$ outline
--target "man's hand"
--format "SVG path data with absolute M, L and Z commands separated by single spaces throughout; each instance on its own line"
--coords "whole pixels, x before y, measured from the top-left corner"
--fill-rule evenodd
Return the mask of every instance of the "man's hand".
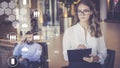
M 19 62 L 28 61 L 30 61 L 28 59 L 24 58 L 19 58 Z
M 77 48 L 78 49 L 86 49 L 87 48 L 84 44 L 80 44 Z
M 99 57 L 97 56 L 90 55 L 90 57 L 83 57 L 83 60 L 90 63 L 94 62 L 98 62 L 99 61 Z

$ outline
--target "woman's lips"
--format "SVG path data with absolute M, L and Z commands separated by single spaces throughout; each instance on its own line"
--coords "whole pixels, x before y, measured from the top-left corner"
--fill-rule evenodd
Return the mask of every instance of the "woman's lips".
M 85 19 L 85 17 L 80 17 L 83 19 Z

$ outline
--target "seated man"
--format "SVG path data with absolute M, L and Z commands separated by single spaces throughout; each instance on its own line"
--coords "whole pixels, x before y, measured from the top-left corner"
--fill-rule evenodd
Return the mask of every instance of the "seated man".
M 42 52 L 42 48 L 39 44 L 34 42 L 33 40 L 33 36 L 32 32 L 28 31 L 26 34 L 26 37 L 24 41 L 21 42 L 23 43 L 18 44 L 15 48 L 13 52 L 13 55 L 17 57 L 19 62 L 19 67 L 22 68 L 29 68 L 31 64 L 30 63 L 36 62 L 40 62 L 40 57 Z

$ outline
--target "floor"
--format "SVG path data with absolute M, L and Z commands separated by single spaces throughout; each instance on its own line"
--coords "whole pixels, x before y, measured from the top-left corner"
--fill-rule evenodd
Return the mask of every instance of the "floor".
M 0 46 L 0 68 L 8 68 L 7 61 L 7 59 L 10 57 L 8 56 L 12 56 L 12 54 L 13 48 L 4 47 Z
M 115 59 L 114 68 L 120 68 L 120 63 L 119 65 L 120 61 L 120 29 L 119 31 L 120 27 L 120 23 L 114 23 L 116 24 L 112 23 L 105 23 L 107 24 L 103 24 L 103 28 L 105 36 L 106 44 L 108 49 L 112 49 L 116 51 Z
M 111 49 L 116 51 L 114 66 L 114 68 L 120 68 L 120 63 L 119 65 L 120 61 L 120 29 L 119 31 L 120 27 L 120 23 L 114 23 L 108 22 L 110 23 L 102 22 L 101 24 L 105 39 L 106 45 L 108 49 Z M 47 40 L 48 48 L 48 55 L 49 59 L 48 60 L 49 64 L 49 68 L 62 68 L 60 67 L 64 66 L 68 64 L 68 62 L 66 62 L 63 60 L 62 49 L 62 41 L 63 35 L 59 35 L 61 36 L 58 36 L 48 41 Z M 6 57 L 10 54 L 9 49 L 5 50 L 1 50 L 2 49 L 4 49 L 0 47 L 0 59 L 0 64 L 3 64 L 2 66 L 0 65 L 0 68 L 7 68 L 6 65 L 7 61 L 6 63 L 8 57 Z M 3 52 L 5 53 L 2 53 Z

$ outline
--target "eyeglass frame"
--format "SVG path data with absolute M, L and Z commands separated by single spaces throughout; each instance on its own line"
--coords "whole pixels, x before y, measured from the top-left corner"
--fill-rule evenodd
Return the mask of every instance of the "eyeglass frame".
M 83 15 L 81 14 L 86 15 L 88 15 L 89 11 L 90 12 L 92 11 L 88 9 L 84 9 L 83 11 L 78 9 L 77 12 L 78 15 Z

